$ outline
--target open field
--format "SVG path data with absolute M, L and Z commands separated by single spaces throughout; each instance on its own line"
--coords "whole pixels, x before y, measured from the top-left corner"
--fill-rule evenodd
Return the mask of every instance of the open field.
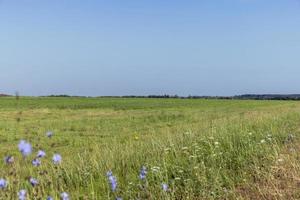
M 49 194 L 55 199 L 59 199 L 60 192 L 69 192 L 71 199 L 115 199 L 120 196 L 124 199 L 288 199 L 300 199 L 300 162 L 299 155 L 300 101 L 264 101 L 165 99 L 80 98 L 38 98 L 22 97 L 18 99 L 3 96 L 0 100 L 0 158 L 10 155 L 15 159 L 13 164 L 0 163 L 0 177 L 8 181 L 7 187 L 0 191 L 0 199 L 17 199 L 17 191 L 26 188 L 28 199 L 45 199 Z M 33 153 L 24 159 L 18 149 L 18 143 L 22 138 L 33 145 Z M 40 148 L 47 154 L 39 167 L 34 167 L 31 162 Z M 111 170 L 117 181 L 116 191 L 112 192 L 106 173 Z M 52 156 L 56 152 L 62 156 L 62 162 L 58 165 L 52 164 Z M 40 182 L 35 188 L 27 181 L 28 177 L 34 177 Z M 146 178 L 142 180 L 138 176 L 143 165 L 147 170 Z M 45 134 L 50 130 L 54 133 L 50 139 Z M 167 184 L 168 188 L 162 189 L 162 184 Z

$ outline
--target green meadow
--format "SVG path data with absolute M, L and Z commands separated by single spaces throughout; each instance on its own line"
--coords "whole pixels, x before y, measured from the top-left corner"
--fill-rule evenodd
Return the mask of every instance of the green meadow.
M 8 181 L 7 188 L 0 190 L 0 199 L 18 199 L 17 192 L 22 189 L 27 190 L 27 199 L 46 199 L 48 195 L 60 200 L 60 192 L 67 192 L 71 199 L 96 200 L 121 198 L 125 200 L 130 199 L 169 199 L 188 200 L 209 199 L 300 199 L 300 162 L 299 155 L 300 101 L 263 101 L 229 100 L 179 99 L 110 98 L 21 97 L 17 98 L 3 96 L 0 100 L 0 158 L 10 155 L 14 157 L 14 162 L 10 164 L 0 161 L 0 177 Z M 18 144 L 21 139 L 30 142 L 33 148 L 32 154 L 25 158 L 18 150 Z M 38 150 L 44 150 L 47 154 L 45 158 L 41 158 L 41 165 L 35 168 L 31 163 Z M 116 191 L 111 190 L 109 181 L 106 174 L 110 170 L 117 181 Z M 53 153 L 58 153 L 63 157 L 60 165 L 52 164 Z M 147 168 L 146 178 L 142 180 L 138 177 L 143 166 Z M 34 177 L 40 182 L 34 188 L 28 181 L 29 177 Z M 52 131 L 54 135 L 50 138 L 46 137 L 46 131 Z M 168 187 L 162 188 L 162 183 Z

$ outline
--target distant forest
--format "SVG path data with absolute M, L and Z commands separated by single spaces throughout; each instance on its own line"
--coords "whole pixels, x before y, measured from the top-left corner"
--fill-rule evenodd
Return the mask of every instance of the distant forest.
M 115 98 L 166 98 L 185 99 L 231 99 L 250 100 L 300 100 L 300 94 L 286 94 L 288 95 L 280 94 L 248 94 L 232 96 L 200 96 L 192 95 L 186 96 L 170 95 L 164 94 L 166 95 L 157 95 L 137 96 L 133 95 L 121 96 L 98 96 L 98 98 L 112 97 Z M 79 96 L 59 95 L 51 95 L 46 97 L 82 97 L 84 96 Z
M 300 100 L 300 94 L 249 94 L 230 96 L 202 96 L 192 95 L 186 96 L 170 95 L 164 94 L 166 95 L 154 95 L 138 96 L 134 95 L 118 96 L 98 96 L 95 98 L 163 98 L 184 99 L 229 99 L 248 100 Z M 39 97 L 72 97 L 91 98 L 91 96 L 75 96 L 63 94 L 59 95 L 55 95 L 41 96 Z M 12 96 L 14 95 L 2 94 L 0 92 L 0 97 L 7 97 Z

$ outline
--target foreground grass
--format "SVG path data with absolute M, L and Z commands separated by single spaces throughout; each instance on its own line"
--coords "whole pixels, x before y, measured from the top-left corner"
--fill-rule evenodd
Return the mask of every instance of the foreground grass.
M 22 98 L 18 100 L 11 98 L 1 98 L 0 103 L 0 143 L 0 157 L 13 154 L 16 161 L 12 166 L 1 163 L 0 177 L 6 178 L 9 182 L 8 188 L 0 191 L 0 199 L 16 199 L 18 190 L 26 188 L 31 199 L 44 199 L 49 195 L 58 199 L 60 192 L 65 191 L 69 193 L 73 199 L 114 199 L 119 196 L 125 199 L 237 199 L 250 198 L 245 191 L 253 191 L 260 187 L 246 187 L 252 184 L 257 184 L 269 180 L 274 172 L 274 166 L 282 156 L 284 148 L 297 140 L 300 118 L 300 103 L 283 101 L 260 101 L 149 99 L 78 98 Z M 31 164 L 34 155 L 24 160 L 17 150 L 17 145 L 20 139 L 26 139 L 34 145 L 34 150 L 45 149 L 47 156 L 40 167 L 34 168 Z M 106 175 L 107 170 L 112 170 L 118 181 L 117 192 L 111 192 Z M 63 157 L 62 165 L 54 166 L 51 162 L 51 155 L 58 151 Z M 146 181 L 139 180 L 138 176 L 141 166 L 146 166 L 148 172 Z M 33 188 L 25 179 L 30 176 L 36 177 L 40 182 L 39 186 Z M 47 130 L 54 130 L 54 136 L 50 139 L 44 136 Z M 166 183 L 169 187 L 168 191 L 162 191 L 161 183 Z M 284 160 L 283 164 L 288 165 L 288 161 Z M 291 136 L 297 139 L 288 140 Z

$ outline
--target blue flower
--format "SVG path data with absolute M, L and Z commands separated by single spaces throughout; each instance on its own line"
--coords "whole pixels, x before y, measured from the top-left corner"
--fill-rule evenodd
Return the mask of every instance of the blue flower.
M 9 155 L 10 156 L 6 156 L 4 159 L 4 162 L 7 164 L 12 164 L 14 161 L 14 157 Z
M 166 183 L 162 183 L 162 187 L 163 191 L 168 191 L 168 185 Z
M 31 177 L 29 180 L 29 181 L 33 187 L 37 185 L 38 185 L 38 180 L 34 178 Z
M 112 176 L 113 175 L 112 171 L 108 171 L 106 175 L 108 176 L 106 177 Z
M 50 196 L 48 196 L 46 200 L 52 200 L 54 199 Z
M 111 171 L 108 171 L 107 174 L 108 179 L 111 186 L 111 189 L 113 192 L 116 191 L 117 185 L 117 181 L 115 175 L 114 177 Z
M 3 189 L 7 187 L 7 181 L 5 179 L 1 178 L 0 181 L 0 189 Z
M 18 146 L 19 150 L 22 154 L 23 156 L 27 156 L 31 154 L 32 150 L 31 144 L 25 141 L 26 140 L 21 140 Z
M 54 154 L 52 159 L 54 164 L 56 164 L 56 165 L 61 163 L 62 159 L 61 155 L 57 154 Z
M 70 199 L 68 193 L 64 192 L 63 191 L 60 195 L 61 200 L 69 200 Z
M 122 200 L 122 198 L 121 197 L 117 197 L 116 200 Z
M 41 165 L 41 161 L 37 158 L 33 159 L 32 162 L 33 166 L 37 167 Z
M 18 196 L 19 200 L 26 200 L 26 196 L 27 194 L 26 190 L 23 189 L 18 192 Z
M 47 131 L 46 134 L 47 137 L 51 138 L 53 136 L 53 132 L 51 131 Z
M 140 171 L 139 177 L 141 180 L 145 180 L 146 179 L 147 171 L 146 167 L 144 166 L 143 166 Z
M 40 158 L 47 156 L 46 155 L 46 154 L 43 150 L 39 150 L 37 154 L 37 157 Z

